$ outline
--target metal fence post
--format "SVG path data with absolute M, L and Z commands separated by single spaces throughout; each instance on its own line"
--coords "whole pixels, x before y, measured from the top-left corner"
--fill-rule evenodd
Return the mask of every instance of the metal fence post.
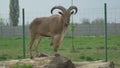
M 74 40 L 74 25 L 73 20 L 73 16 L 72 14 L 72 18 L 71 22 L 72 20 L 71 25 L 72 37 L 72 51 L 74 52 L 75 51 Z M 71 4 L 73 7 L 73 0 L 71 0 Z
M 25 19 L 24 8 L 22 10 L 22 14 L 23 26 L 23 57 L 25 58 L 26 57 L 26 53 L 25 40 Z
M 104 15 L 105 21 L 105 61 L 107 62 L 108 61 L 108 57 L 107 44 L 107 5 L 108 4 L 104 3 L 104 13 L 105 17 Z

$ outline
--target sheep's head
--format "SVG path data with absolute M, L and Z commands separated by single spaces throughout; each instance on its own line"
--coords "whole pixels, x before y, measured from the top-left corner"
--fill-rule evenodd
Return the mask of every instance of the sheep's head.
M 59 12 L 60 16 L 61 14 L 63 18 L 63 22 L 67 25 L 69 25 L 70 20 L 70 16 L 73 14 L 76 14 L 77 12 L 78 11 L 76 6 L 71 6 L 67 9 L 66 9 L 62 6 L 56 6 L 51 9 L 51 12 L 52 14 L 54 9 L 58 9 L 62 11 Z

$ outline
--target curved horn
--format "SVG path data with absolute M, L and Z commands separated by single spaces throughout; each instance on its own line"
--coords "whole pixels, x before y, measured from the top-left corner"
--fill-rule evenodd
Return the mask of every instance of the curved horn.
M 70 6 L 68 9 L 69 12 L 72 12 L 70 11 L 74 9 L 75 10 L 74 14 L 76 14 L 78 10 L 76 6 Z
M 54 9 L 59 9 L 63 12 L 67 11 L 66 10 L 63 6 L 54 6 L 51 10 L 51 14 L 52 14 Z

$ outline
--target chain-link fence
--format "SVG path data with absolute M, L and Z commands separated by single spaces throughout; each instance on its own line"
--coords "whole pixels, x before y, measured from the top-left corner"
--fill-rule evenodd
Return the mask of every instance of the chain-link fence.
M 75 48 L 77 52 L 76 53 L 76 60 L 73 56 L 72 59 L 77 61 L 88 60 L 103 60 L 105 55 L 104 54 L 104 49 L 105 51 L 104 44 L 104 35 L 105 31 L 104 20 L 104 9 L 94 8 L 96 9 L 81 9 L 75 18 L 78 18 L 79 21 L 76 21 L 76 19 L 74 19 L 75 30 L 73 31 L 74 35 L 74 40 L 73 40 Z M 0 60 L 11 59 L 11 58 L 15 58 L 17 59 L 22 58 L 23 54 L 22 53 L 23 47 L 22 40 L 23 32 L 21 23 L 19 26 L 14 27 L 9 25 L 9 23 L 8 19 L 7 21 L 6 19 L 5 23 L 8 23 L 8 24 L 1 24 L 0 27 Z M 120 41 L 120 17 L 119 15 L 120 9 L 110 8 L 108 8 L 108 13 L 107 11 L 108 17 L 107 15 L 108 25 L 107 23 L 108 32 L 107 30 L 108 36 L 108 61 L 114 61 L 117 67 L 119 67 L 120 66 L 119 62 L 120 60 L 119 56 L 120 50 L 120 44 L 119 39 Z M 29 14 L 25 14 L 26 24 L 25 28 L 26 44 L 27 49 L 28 49 L 29 39 L 30 39 L 29 36 L 30 35 L 29 31 L 29 27 L 30 21 L 32 21 L 30 17 L 31 17 L 35 18 Z M 63 44 L 64 46 L 59 50 L 64 50 L 65 48 L 67 51 L 67 47 L 68 44 L 70 48 L 71 46 L 71 38 L 70 36 L 72 35 L 71 26 L 69 26 L 69 28 L 66 33 L 66 36 L 64 40 L 65 40 Z M 36 9 L 35 11 L 26 11 L 26 13 L 39 14 L 39 11 L 38 13 Z M 69 54 L 68 52 L 68 56 L 70 56 Z M 71 48 L 68 49 L 69 51 Z M 60 52 L 64 53 L 62 51 Z M 20 20 L 22 20 L 21 18 Z M 67 52 L 66 50 L 66 54 Z M 27 51 L 28 53 L 28 50 Z
M 77 24 L 79 23 L 75 24 L 74 36 L 97 36 L 104 35 L 104 24 Z M 9 26 L 1 25 L 0 28 L 0 37 L 21 37 L 23 35 L 22 26 L 12 27 L 14 26 Z M 110 35 L 119 35 L 120 33 L 120 29 L 119 31 L 120 27 L 120 23 L 109 23 L 108 26 L 108 32 L 107 30 L 109 36 Z M 26 26 L 25 31 L 26 36 L 29 37 L 30 33 L 29 32 L 29 26 Z M 71 32 L 73 32 L 69 29 L 71 28 L 70 26 L 66 33 L 66 36 L 71 36 Z

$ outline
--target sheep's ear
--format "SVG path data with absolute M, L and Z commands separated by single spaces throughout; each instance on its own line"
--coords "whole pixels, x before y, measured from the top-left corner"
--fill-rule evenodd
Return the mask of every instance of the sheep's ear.
M 63 13 L 61 12 L 57 12 L 61 15 L 63 15 Z

